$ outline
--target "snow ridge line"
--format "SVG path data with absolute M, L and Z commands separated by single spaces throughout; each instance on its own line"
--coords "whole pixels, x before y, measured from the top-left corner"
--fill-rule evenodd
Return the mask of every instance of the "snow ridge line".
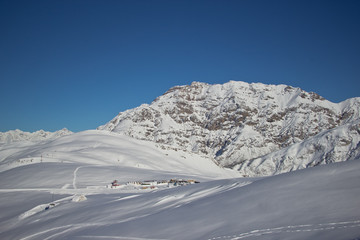
M 349 228 L 360 227 L 360 220 L 354 220 L 356 221 L 338 222 L 331 223 L 313 224 L 297 225 L 280 227 L 274 228 L 263 229 L 259 229 L 253 230 L 249 232 L 243 233 L 237 235 L 227 236 L 220 236 L 212 238 L 207 239 L 209 240 L 228 239 L 234 240 L 243 239 L 249 237 L 265 235 L 279 233 L 289 233 L 306 232 L 319 231 L 345 228 Z

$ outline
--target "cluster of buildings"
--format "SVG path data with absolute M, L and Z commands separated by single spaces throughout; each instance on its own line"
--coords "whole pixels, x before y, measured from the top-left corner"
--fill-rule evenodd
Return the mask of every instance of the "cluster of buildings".
M 169 180 L 154 180 L 138 181 L 128 182 L 124 184 L 120 184 L 117 180 L 115 180 L 111 183 L 112 184 L 107 186 L 110 188 L 120 188 L 133 187 L 139 189 L 154 189 L 158 187 L 172 187 L 183 186 L 197 183 L 201 183 L 200 182 L 190 179 L 191 180 L 177 179 L 171 179 Z

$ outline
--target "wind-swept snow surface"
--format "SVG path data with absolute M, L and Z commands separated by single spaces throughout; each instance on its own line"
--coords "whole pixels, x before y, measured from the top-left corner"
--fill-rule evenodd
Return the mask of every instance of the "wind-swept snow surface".
M 14 168 L 0 174 L 1 195 L 0 210 L 2 214 L 0 226 L 0 239 L 174 239 L 327 239 L 355 239 L 360 237 L 360 160 L 321 166 L 265 178 L 241 178 L 213 180 L 203 178 L 201 183 L 187 186 L 154 190 L 126 190 L 105 188 L 104 183 L 116 176 L 120 182 L 137 179 L 162 179 L 171 177 L 174 173 L 135 167 L 88 165 L 80 165 L 76 163 L 40 163 Z M 184 171 L 182 177 L 197 177 Z

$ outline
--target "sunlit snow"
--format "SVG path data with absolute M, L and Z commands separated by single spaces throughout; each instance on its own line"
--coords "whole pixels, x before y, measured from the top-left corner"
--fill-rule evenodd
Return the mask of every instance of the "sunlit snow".
M 36 144 L 28 143 L 8 144 L 1 147 L 0 200 L 0 239 L 181 239 L 356 239 L 360 237 L 360 163 L 359 159 L 342 163 L 337 163 L 264 178 L 242 178 L 237 172 L 221 168 L 210 160 L 186 152 L 160 149 L 152 143 L 102 131 L 87 131 Z M 109 188 L 108 185 L 115 179 L 121 184 L 136 181 L 180 179 L 193 179 L 201 183 L 182 186 L 165 186 L 153 188 L 140 188 L 129 185 L 125 188 Z

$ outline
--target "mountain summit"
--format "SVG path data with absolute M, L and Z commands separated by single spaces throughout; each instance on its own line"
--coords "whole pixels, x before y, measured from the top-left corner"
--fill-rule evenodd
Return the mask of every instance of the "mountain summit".
M 342 161 L 352 159 L 359 154 L 360 128 L 360 98 L 354 98 L 338 103 L 332 103 L 315 93 L 285 85 L 269 85 L 258 83 L 251 83 L 231 81 L 227 83 L 211 85 L 206 83 L 194 82 L 190 85 L 178 86 L 172 88 L 149 104 L 144 104 L 136 108 L 119 113 L 116 117 L 106 124 L 97 128 L 127 135 L 139 139 L 156 142 L 159 147 L 192 152 L 209 157 L 221 166 L 238 169 L 246 175 L 269 175 L 294 170 L 325 163 Z M 299 153 L 301 147 L 301 160 L 298 159 Z M 302 144 L 300 148 L 296 148 L 297 144 Z

